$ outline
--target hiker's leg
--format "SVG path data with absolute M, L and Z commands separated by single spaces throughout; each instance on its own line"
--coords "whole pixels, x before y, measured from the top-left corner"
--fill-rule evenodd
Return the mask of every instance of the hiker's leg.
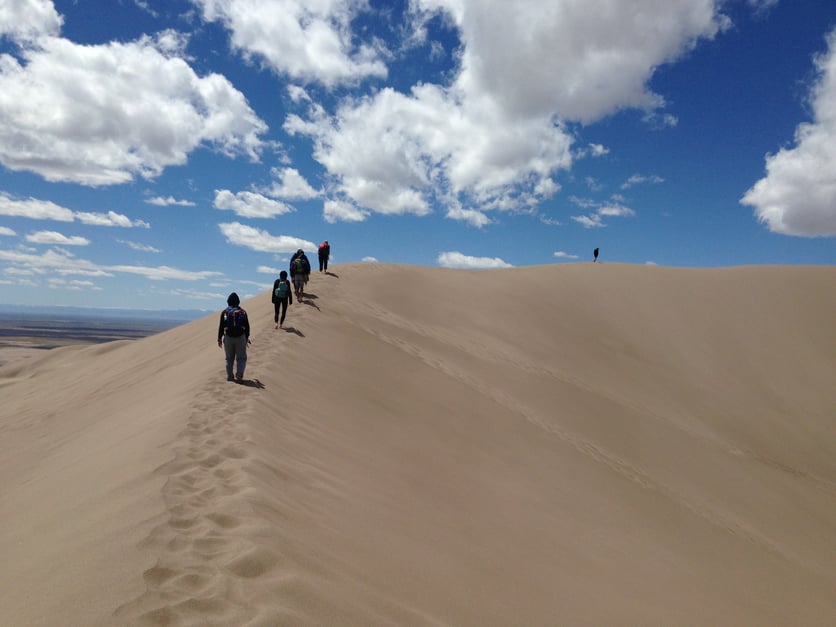
M 226 362 L 227 379 L 233 379 L 233 364 L 235 357 L 235 349 L 234 338 L 225 335 L 223 340 Z
M 288 299 L 284 297 L 280 302 L 281 311 L 279 323 L 281 326 L 284 322 L 288 305 Z
M 236 339 L 235 337 L 236 345 L 236 374 L 239 377 L 243 377 L 247 360 L 247 339 L 246 335 L 242 335 Z

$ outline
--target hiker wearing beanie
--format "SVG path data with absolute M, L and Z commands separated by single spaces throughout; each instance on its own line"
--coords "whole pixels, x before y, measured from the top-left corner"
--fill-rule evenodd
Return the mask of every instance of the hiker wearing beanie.
M 218 347 L 223 346 L 225 350 L 226 362 L 227 380 L 241 382 L 243 378 L 247 359 L 247 347 L 250 343 L 250 328 L 246 311 L 240 307 L 240 299 L 234 291 L 229 296 L 227 300 L 228 307 L 221 312 L 218 333 Z M 237 367 L 233 378 L 233 366 Z

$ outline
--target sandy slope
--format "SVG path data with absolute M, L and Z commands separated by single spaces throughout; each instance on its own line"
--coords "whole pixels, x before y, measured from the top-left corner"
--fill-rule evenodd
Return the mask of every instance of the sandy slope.
M 526 624 L 831 625 L 836 616 L 836 269 L 803 267 L 693 269 L 581 264 L 482 272 L 361 264 L 336 267 L 334 276 L 313 275 L 306 304 L 291 306 L 285 330 L 274 331 L 268 294 L 245 303 L 255 325 L 246 386 L 225 382 L 221 351 L 214 345 L 215 315 L 144 340 L 53 351 L 21 368 L 0 369 L 0 555 L 0 625 Z

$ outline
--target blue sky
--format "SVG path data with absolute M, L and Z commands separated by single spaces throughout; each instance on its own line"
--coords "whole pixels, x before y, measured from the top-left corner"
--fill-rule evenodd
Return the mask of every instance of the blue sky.
M 710 267 L 750 264 L 835 264 L 836 248 L 836 4 L 831 0 L 374 0 L 104 0 L 94 1 L 7 0 L 0 5 L 0 303 L 165 309 L 218 309 L 232 289 L 247 297 L 267 289 L 297 247 L 314 254 L 324 238 L 332 244 L 332 264 L 363 261 L 474 268 L 589 262 L 596 246 L 604 262 Z

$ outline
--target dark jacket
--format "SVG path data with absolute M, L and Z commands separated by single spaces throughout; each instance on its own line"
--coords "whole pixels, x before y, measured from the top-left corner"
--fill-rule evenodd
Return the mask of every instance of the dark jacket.
M 271 299 L 272 303 L 276 303 L 281 300 L 276 295 L 276 290 L 283 279 L 279 278 L 274 281 L 273 288 Z M 289 304 L 293 304 L 293 287 L 291 283 L 286 278 L 285 280 L 289 286 L 287 299 L 288 299 Z
M 320 259 L 325 259 L 325 260 L 329 259 L 330 255 L 330 244 L 326 245 L 324 244 L 319 247 L 318 251 L 318 255 Z
M 220 316 L 218 334 L 218 340 L 221 340 L 225 333 L 233 337 L 239 337 L 244 334 L 248 339 L 250 335 L 250 327 L 248 321 L 247 314 L 245 310 L 239 307 L 234 307 L 230 306 L 221 312 Z M 231 330 L 227 328 L 227 315 L 234 312 L 243 312 L 242 329 L 236 333 L 231 332 Z
M 294 263 L 297 257 L 301 257 L 304 267 L 304 274 L 306 275 L 310 274 L 311 268 L 310 263 L 306 255 L 304 253 L 300 254 L 294 254 L 290 261 L 290 265 L 289 272 L 291 278 L 295 277 L 295 265 Z

